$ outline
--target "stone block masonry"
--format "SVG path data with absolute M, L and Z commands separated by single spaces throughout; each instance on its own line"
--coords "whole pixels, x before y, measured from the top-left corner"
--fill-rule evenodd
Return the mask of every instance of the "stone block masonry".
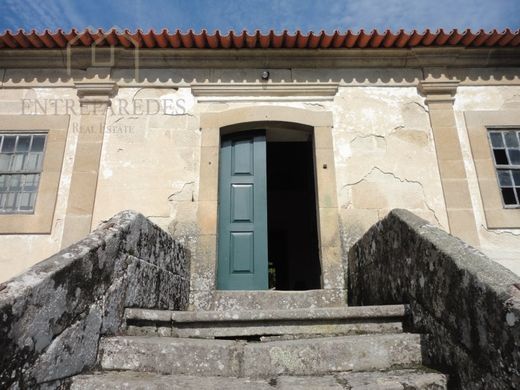
M 189 253 L 169 235 L 140 214 L 130 211 L 123 211 L 104 223 L 84 239 L 32 267 L 26 272 L 0 285 L 0 388 L 34 388 L 45 384 L 52 388 L 57 386 L 61 380 L 93 367 L 96 362 L 99 337 L 106 335 L 114 335 L 119 332 L 124 320 L 123 314 L 125 307 L 183 310 L 187 308 L 189 291 Z
M 409 303 L 411 311 L 413 331 L 425 334 L 423 352 L 426 363 L 450 375 L 450 388 L 475 389 L 520 389 L 520 278 L 470 246 L 405 210 L 394 210 L 384 219 L 372 227 L 350 250 L 348 271 L 349 299 L 352 305 L 367 305 L 399 303 Z

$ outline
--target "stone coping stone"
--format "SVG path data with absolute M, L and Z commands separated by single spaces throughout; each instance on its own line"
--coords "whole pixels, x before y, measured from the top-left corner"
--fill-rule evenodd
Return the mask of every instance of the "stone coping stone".
M 273 321 L 296 320 L 337 320 L 341 319 L 348 320 L 370 319 L 379 318 L 383 319 L 392 318 L 401 318 L 405 316 L 407 309 L 405 305 L 377 305 L 373 306 L 353 307 L 316 308 L 284 310 L 265 310 L 211 311 L 178 311 L 158 310 L 131 308 L 125 309 L 125 318 L 128 320 L 144 320 L 149 321 L 182 323 L 197 322 L 214 322 L 219 321 L 228 322 L 257 321 L 268 320 Z

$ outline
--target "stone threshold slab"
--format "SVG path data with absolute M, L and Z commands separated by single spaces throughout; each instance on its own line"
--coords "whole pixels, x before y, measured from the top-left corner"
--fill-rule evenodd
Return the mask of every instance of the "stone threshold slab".
M 295 291 L 281 291 L 275 290 L 253 291 L 214 291 L 209 305 L 208 310 L 213 311 L 244 310 L 293 309 L 302 309 L 332 307 L 340 307 L 346 305 L 346 291 L 334 289 L 319 289 L 317 290 Z
M 354 320 L 377 319 L 401 319 L 406 315 L 407 309 L 406 305 L 379 305 L 377 306 L 348 306 L 328 308 L 291 309 L 279 310 L 239 310 L 217 311 L 176 311 L 130 308 L 125 309 L 125 318 L 128 320 L 135 320 L 179 323 L 224 322 L 269 321 L 324 320 Z

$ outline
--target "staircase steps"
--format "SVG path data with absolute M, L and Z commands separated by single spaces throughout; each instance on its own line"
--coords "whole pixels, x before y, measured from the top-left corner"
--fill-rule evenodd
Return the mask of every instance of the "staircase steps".
M 127 372 L 103 372 L 77 376 L 72 379 L 71 390 L 140 390 L 144 389 L 155 390 L 199 390 L 203 389 L 222 390 L 341 390 L 349 389 L 354 390 L 384 389 L 389 390 L 435 390 L 446 389 L 446 376 L 429 370 L 406 369 L 404 370 L 357 372 L 346 372 L 318 377 L 309 376 L 301 377 L 280 376 L 275 378 L 265 379 L 231 378 L 172 375 L 164 375 L 149 373 Z
M 353 307 L 315 308 L 284 310 L 260 310 L 180 312 L 142 309 L 126 309 L 125 316 L 127 327 L 126 335 L 147 335 L 180 337 L 219 338 L 245 337 L 296 336 L 350 335 L 372 333 L 399 333 L 403 331 L 403 320 L 407 310 L 405 305 L 389 305 L 387 306 Z
M 100 363 L 103 370 L 127 370 L 143 372 L 154 372 L 159 374 L 264 378 L 279 375 L 324 375 L 332 372 L 374 370 L 418 366 L 422 364 L 421 348 L 421 336 L 416 334 L 400 333 L 315 338 L 283 341 L 253 342 L 186 338 L 127 336 L 103 338 L 100 343 Z
M 407 333 L 403 325 L 409 313 L 406 305 L 369 306 L 357 307 L 317 305 L 308 307 L 284 308 L 279 301 L 271 307 L 252 307 L 247 299 L 247 306 L 243 302 L 234 309 L 184 312 L 129 308 L 125 310 L 126 328 L 123 335 L 102 338 L 99 343 L 97 372 L 71 378 L 71 389 L 252 389 L 289 389 L 293 390 L 348 389 L 365 390 L 443 389 L 447 389 L 447 376 L 423 367 L 422 335 Z M 257 303 L 260 294 L 251 295 Z

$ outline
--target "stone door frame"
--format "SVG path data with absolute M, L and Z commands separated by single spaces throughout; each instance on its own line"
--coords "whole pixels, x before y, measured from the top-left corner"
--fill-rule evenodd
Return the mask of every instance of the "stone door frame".
M 258 123 L 281 122 L 298 126 L 306 126 L 312 129 L 315 172 L 319 253 L 322 274 L 321 279 L 322 289 L 345 290 L 345 285 L 341 254 L 339 219 L 332 134 L 333 116 L 330 111 L 315 111 L 298 108 L 281 106 L 258 106 L 236 108 L 218 112 L 203 113 L 200 118 L 201 138 L 201 149 L 197 221 L 199 232 L 194 255 L 191 262 L 191 288 L 192 292 L 191 303 L 197 308 L 209 300 L 216 288 L 217 246 L 217 233 L 219 158 L 220 140 L 222 128 L 233 125 L 244 125 L 248 123 Z

